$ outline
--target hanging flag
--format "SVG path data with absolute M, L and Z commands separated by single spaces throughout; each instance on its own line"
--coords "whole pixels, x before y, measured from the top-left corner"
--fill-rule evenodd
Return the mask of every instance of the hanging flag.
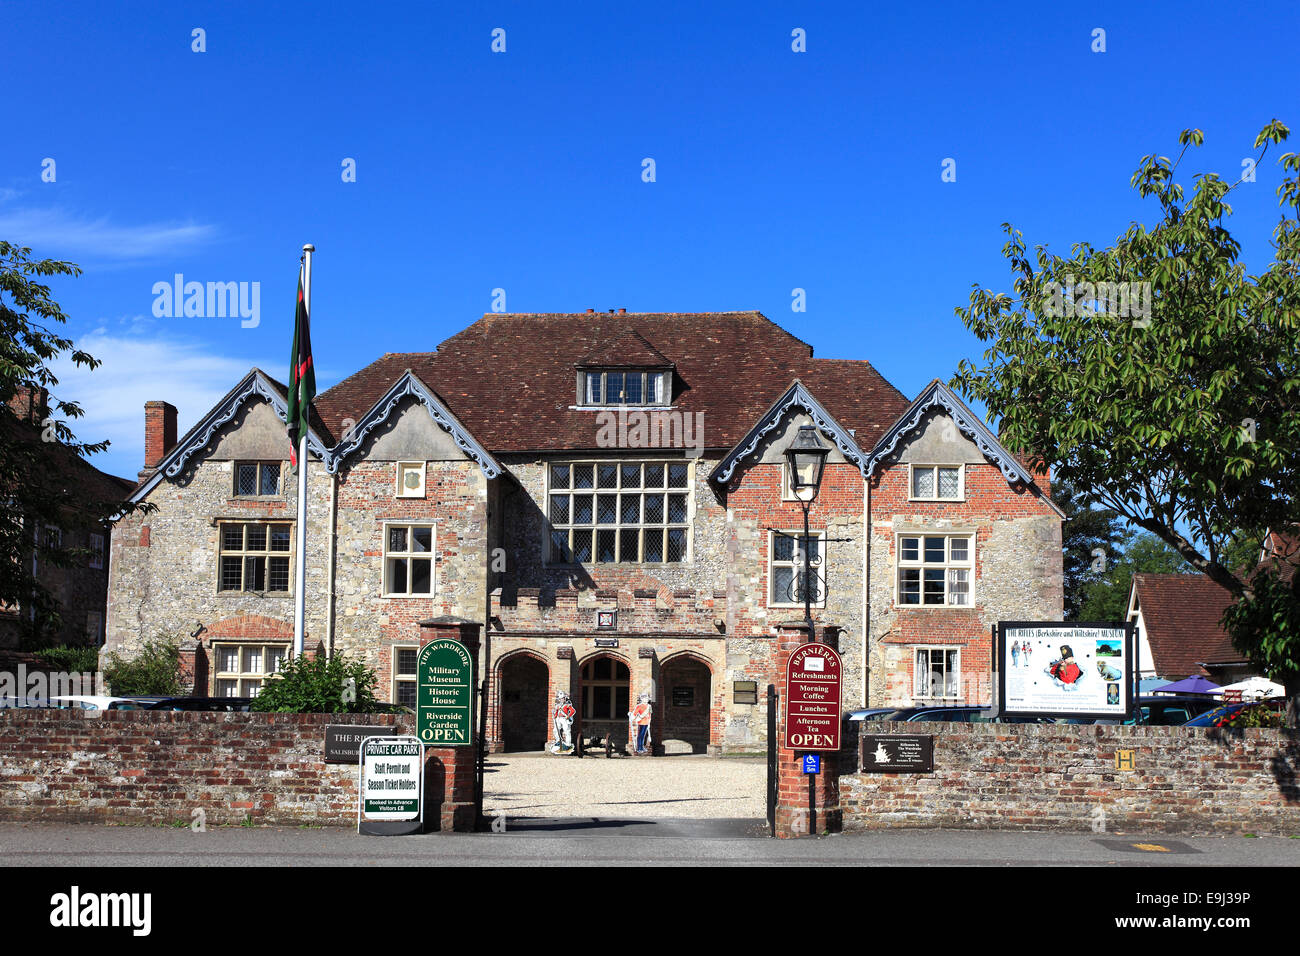
M 304 296 L 303 274 L 300 268 L 291 361 L 287 415 L 287 430 L 290 443 L 291 464 L 297 468 L 297 454 L 300 438 L 309 432 L 310 412 L 315 393 L 315 380 L 309 328 L 309 317 Z

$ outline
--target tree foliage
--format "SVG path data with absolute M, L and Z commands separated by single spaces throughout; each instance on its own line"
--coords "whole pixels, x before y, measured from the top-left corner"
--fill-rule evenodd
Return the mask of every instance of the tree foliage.
M 1104 571 L 1088 584 L 1082 598 L 1079 621 L 1120 621 L 1125 619 L 1131 591 L 1132 576 L 1136 573 L 1196 573 L 1180 554 L 1165 542 L 1146 532 L 1126 531 Z
M 1300 162 L 1296 153 L 1281 155 L 1280 216 L 1273 233 L 1273 260 L 1253 276 L 1239 259 L 1240 245 L 1224 225 L 1232 210 L 1227 198 L 1244 185 L 1207 172 L 1197 175 L 1190 197 L 1174 177 L 1189 151 L 1202 145 L 1202 132 L 1192 129 L 1181 133 L 1179 157 L 1145 156 L 1130 183 L 1159 209 L 1158 219 L 1150 226 L 1135 222 L 1106 249 L 1079 241 L 1065 257 L 1038 246 L 1029 253 L 1020 232 L 1006 223 L 1003 253 L 1012 270 L 1011 294 L 974 287 L 968 305 L 955 312 L 988 348 L 981 364 L 962 361 L 952 385 L 985 405 L 1008 446 L 1031 450 L 1035 465 L 1050 464 L 1056 476 L 1171 546 L 1192 565 L 1247 603 L 1255 600 L 1255 577 L 1232 563 L 1243 537 L 1300 527 Z M 1300 654 L 1295 638 L 1258 630 L 1295 619 L 1280 603 L 1290 599 L 1271 588 L 1257 611 L 1244 610 L 1227 621 L 1235 644 L 1279 680 Z M 1286 126 L 1274 119 L 1255 138 L 1256 165 L 1290 134 Z
M 104 677 L 111 694 L 118 696 L 152 695 L 175 696 L 183 692 L 180 675 L 179 640 L 172 638 L 156 638 L 145 643 L 140 653 L 132 657 L 121 657 L 115 652 L 109 654 L 104 667 Z
M 107 448 L 108 442 L 86 443 L 77 440 L 68 422 L 85 414 L 78 404 L 50 395 L 45 419 L 29 423 L 0 409 L 0 602 L 35 613 L 23 616 L 38 633 L 57 629 L 60 606 L 33 572 L 33 555 L 39 567 L 70 567 L 89 554 L 64 545 L 60 537 L 43 533 L 46 526 L 66 527 L 69 512 L 77 512 L 81 524 L 103 523 L 114 514 L 136 509 L 119 500 L 96 500 L 73 472 L 78 459 Z M 31 249 L 0 240 L 0 404 L 8 405 L 21 389 L 52 389 L 59 384 L 49 365 L 67 352 L 75 365 L 94 370 L 101 362 L 74 345 L 57 327 L 68 321 L 42 277 L 81 275 L 80 267 L 68 262 L 32 258 Z
M 252 704 L 252 710 L 264 712 L 309 713 L 375 713 L 383 708 L 375 693 L 377 676 L 360 661 L 350 660 L 343 655 L 328 656 L 321 654 L 313 658 L 301 655 L 285 662 L 275 676 L 265 682 Z
M 1094 506 L 1087 497 L 1067 481 L 1054 481 L 1051 490 L 1053 500 L 1065 514 L 1062 531 L 1064 586 L 1064 615 L 1067 620 L 1108 620 L 1106 618 L 1080 616 L 1086 595 L 1114 564 L 1124 538 L 1124 531 L 1120 517 L 1114 510 Z

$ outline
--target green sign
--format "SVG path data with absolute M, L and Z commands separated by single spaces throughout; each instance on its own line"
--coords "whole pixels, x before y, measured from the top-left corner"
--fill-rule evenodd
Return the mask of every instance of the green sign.
M 472 742 L 473 710 L 473 661 L 466 647 L 454 639 L 438 639 L 421 649 L 418 660 L 417 736 L 426 746 L 445 747 L 469 746 Z

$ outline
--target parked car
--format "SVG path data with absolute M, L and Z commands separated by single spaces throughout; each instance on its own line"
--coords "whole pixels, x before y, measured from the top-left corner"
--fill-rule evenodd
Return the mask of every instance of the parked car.
M 1052 719 L 1016 715 L 1012 716 L 1001 714 L 995 716 L 992 707 L 970 706 L 923 706 L 896 710 L 891 714 L 879 719 L 908 722 L 921 721 L 976 723 L 992 722 L 1017 724 L 1030 723 L 1054 723 Z
M 1134 718 L 1124 721 L 1125 725 L 1137 723 L 1158 726 L 1172 726 L 1183 725 L 1189 720 L 1217 707 L 1220 702 L 1210 697 L 1189 695 L 1187 696 L 1159 696 L 1139 697 L 1137 703 L 1140 714 L 1140 721 Z
M 136 701 L 126 698 L 107 695 L 65 695 L 52 697 L 49 705 L 61 709 L 78 709 L 86 711 L 99 712 L 110 710 L 131 710 L 142 709 L 141 705 Z
M 151 711 L 200 711 L 223 712 L 247 712 L 251 710 L 251 697 L 173 697 L 162 699 L 144 708 Z
M 1256 708 L 1265 708 L 1279 713 L 1285 709 L 1286 698 L 1270 698 L 1265 700 L 1237 702 L 1217 706 L 1187 721 L 1183 726 L 1196 727 L 1220 727 L 1229 726 L 1231 721 L 1245 710 Z
M 887 719 L 899 709 L 892 707 L 884 708 L 871 708 L 859 710 L 850 713 L 847 718 L 850 721 L 865 721 Z

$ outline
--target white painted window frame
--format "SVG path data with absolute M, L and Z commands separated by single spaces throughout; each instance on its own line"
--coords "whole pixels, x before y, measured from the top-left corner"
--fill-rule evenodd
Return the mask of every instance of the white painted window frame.
M 391 655 L 390 670 L 391 674 L 390 689 L 390 702 L 395 704 L 399 701 L 398 688 L 399 684 L 411 684 L 416 685 L 418 695 L 418 655 L 419 647 L 415 644 L 392 645 L 390 651 Z M 417 666 L 415 671 L 408 675 L 399 673 L 398 666 L 399 657 L 401 651 L 415 651 L 417 656 Z
M 935 609 L 970 610 L 975 608 L 977 602 L 976 589 L 976 558 L 977 536 L 973 529 L 914 529 L 897 531 L 895 537 L 894 603 L 896 608 L 909 609 Z M 920 590 L 921 603 L 902 603 L 901 598 L 901 583 L 902 573 L 905 569 L 934 570 L 941 568 L 944 572 L 944 602 L 940 604 L 924 604 L 924 574 L 921 575 Z M 968 602 L 961 604 L 948 604 L 949 584 L 947 572 L 951 569 L 968 570 L 967 588 Z M 945 539 L 943 564 L 925 562 L 923 558 L 925 552 L 924 537 L 941 537 Z M 951 559 L 952 541 L 955 537 L 968 540 L 968 559 L 964 562 L 955 562 Z M 903 560 L 903 539 L 909 537 L 922 539 L 918 545 L 918 558 L 914 560 Z
M 427 599 L 435 597 L 439 593 L 438 580 L 438 560 L 437 555 L 438 531 L 436 522 L 427 520 L 389 520 L 382 523 L 382 537 L 381 596 L 386 599 Z M 407 582 L 408 592 L 394 592 L 390 590 L 389 559 L 426 560 L 424 553 L 411 551 L 396 552 L 389 549 L 390 537 L 389 533 L 391 528 L 405 528 L 408 532 L 408 549 L 411 541 L 411 529 L 430 529 L 430 547 L 427 559 L 430 565 L 430 591 L 426 593 L 409 591 L 412 578 L 408 565 Z
M 966 465 L 962 463 L 909 463 L 907 479 L 908 483 L 908 501 L 950 503 L 959 503 L 966 501 L 965 486 L 965 477 Z M 938 497 L 938 472 L 940 468 L 956 468 L 958 473 L 958 493 L 956 497 Z M 935 496 L 929 497 L 921 497 L 914 495 L 914 474 L 917 469 L 929 470 L 934 473 L 934 482 Z
M 802 573 L 802 552 L 798 550 L 798 542 L 804 537 L 801 529 L 781 529 L 769 530 L 768 535 L 767 562 L 767 608 L 804 608 L 804 602 L 773 601 L 773 569 L 778 566 L 794 568 L 796 574 Z M 777 561 L 774 557 L 777 534 L 787 535 L 796 539 L 796 557 L 791 561 Z M 810 529 L 809 537 L 818 540 L 821 559 L 821 576 L 825 579 L 827 573 L 826 540 L 826 531 Z M 812 607 L 825 609 L 829 588 L 828 583 L 823 592 L 822 599 L 811 603 Z M 813 573 L 818 574 L 818 568 L 812 568 Z
M 912 645 L 913 683 L 912 688 L 914 700 L 937 703 L 957 701 L 963 699 L 961 691 L 961 680 L 962 670 L 960 646 L 936 644 Z M 935 696 L 928 693 L 918 694 L 917 680 L 919 672 L 919 654 L 927 653 L 927 690 L 929 669 L 928 662 L 928 653 L 939 651 L 947 654 L 956 653 L 955 669 L 957 694 Z M 945 670 L 945 688 L 947 685 L 947 674 Z

